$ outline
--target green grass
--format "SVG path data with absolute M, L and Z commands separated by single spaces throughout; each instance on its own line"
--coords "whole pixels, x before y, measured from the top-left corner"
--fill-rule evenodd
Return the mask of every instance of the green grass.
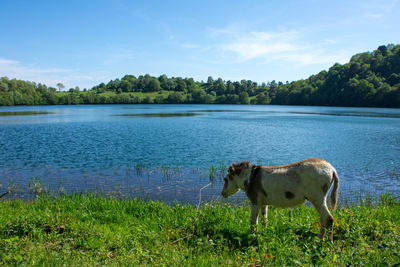
M 311 207 L 304 205 L 291 210 L 270 208 L 268 225 L 264 227 L 260 225 L 254 233 L 249 229 L 250 210 L 248 205 L 242 206 L 221 203 L 205 204 L 199 209 L 194 206 L 176 204 L 172 206 L 159 202 L 136 200 L 118 200 L 95 195 L 73 194 L 56 198 L 44 197 L 34 201 L 11 200 L 3 199 L 0 203 L 0 265 L 57 266 L 96 266 L 100 265 L 159 266 L 266 266 L 319 265 L 323 266 L 368 265 L 392 265 L 400 263 L 400 200 L 384 195 L 380 204 L 373 206 L 363 201 L 361 205 L 339 209 L 335 215 L 334 244 L 318 239 L 319 228 L 317 212 Z

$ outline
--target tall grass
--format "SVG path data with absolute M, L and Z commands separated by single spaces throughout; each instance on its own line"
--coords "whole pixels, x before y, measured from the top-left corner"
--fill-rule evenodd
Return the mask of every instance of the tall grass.
M 145 163 L 142 161 L 137 161 L 135 166 L 136 174 L 139 176 L 141 176 L 143 173 L 145 167 Z
M 212 164 L 209 168 L 209 178 L 210 182 L 214 182 L 217 177 L 220 181 L 223 178 L 227 171 L 227 164 L 223 164 L 222 162 L 219 162 L 218 166 L 216 166 Z
M 340 209 L 335 213 L 334 244 L 318 239 L 319 222 L 317 213 L 314 208 L 304 205 L 292 210 L 269 208 L 269 221 L 265 227 L 260 225 L 252 232 L 249 227 L 250 209 L 247 205 L 216 203 L 203 204 L 200 209 L 195 206 L 175 204 L 171 206 L 161 202 L 135 199 L 119 200 L 114 198 L 90 194 L 60 195 L 58 198 L 42 197 L 34 201 L 8 200 L 3 198 L 0 204 L 0 265 L 5 266 L 21 265 L 40 266 L 146 265 L 167 266 L 181 265 L 188 266 L 286 266 L 300 265 L 341 266 L 377 265 L 390 266 L 400 263 L 400 200 L 388 195 L 382 195 L 379 205 L 371 205 L 366 202 Z

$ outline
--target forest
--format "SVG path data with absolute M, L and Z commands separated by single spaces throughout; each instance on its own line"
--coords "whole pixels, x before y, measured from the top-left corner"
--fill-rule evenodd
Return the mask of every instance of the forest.
M 163 75 L 155 77 L 148 74 L 139 76 L 129 75 L 105 83 L 101 83 L 91 88 L 81 90 L 78 86 L 65 91 L 64 85 L 59 83 L 57 88 L 47 86 L 43 84 L 4 77 L 0 78 L 0 106 L 27 105 L 113 104 L 217 104 L 300 105 L 369 107 L 400 107 L 400 45 L 389 44 L 380 46 L 372 52 L 365 52 L 352 56 L 349 62 L 345 64 L 335 63 L 328 71 L 324 70 L 306 79 L 290 82 L 272 81 L 260 84 L 250 80 L 232 81 L 219 78 L 208 77 L 207 81 L 196 81 L 192 78 L 170 77 Z

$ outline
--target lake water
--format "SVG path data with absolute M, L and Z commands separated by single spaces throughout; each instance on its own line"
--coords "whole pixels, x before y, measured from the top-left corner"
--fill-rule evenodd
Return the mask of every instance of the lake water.
M 385 192 L 400 194 L 400 109 L 321 107 L 277 106 L 219 105 L 85 105 L 72 106 L 0 107 L 0 190 L 5 192 L 9 186 L 16 192 L 15 197 L 28 197 L 41 186 L 53 192 L 92 191 L 129 197 L 137 196 L 163 200 L 169 202 L 198 203 L 200 189 L 209 183 L 210 170 L 215 174 L 212 185 L 202 190 L 202 200 L 220 199 L 221 182 L 219 177 L 230 163 L 249 159 L 253 164 L 280 165 L 299 161 L 311 157 L 320 157 L 332 163 L 338 171 L 341 181 L 342 199 L 368 194 L 375 195 Z

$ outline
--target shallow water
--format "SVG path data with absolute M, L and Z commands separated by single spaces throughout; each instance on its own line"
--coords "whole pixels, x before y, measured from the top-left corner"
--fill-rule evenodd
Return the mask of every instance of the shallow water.
M 91 106 L 47 106 L 25 107 L 0 107 L 0 114 L 15 114 L 0 117 L 0 190 L 4 191 L 11 185 L 18 186 L 19 197 L 30 197 L 29 183 L 48 186 L 53 192 L 90 191 L 118 194 L 124 197 L 137 196 L 173 202 L 197 203 L 199 199 L 199 189 L 209 183 L 209 171 L 212 166 L 217 170 L 222 170 L 233 161 L 251 160 L 254 164 L 281 165 L 299 161 L 311 157 L 319 157 L 329 161 L 337 168 L 341 181 L 342 198 L 351 198 L 367 194 L 377 195 L 383 192 L 391 192 L 398 195 L 400 191 L 400 109 L 273 106 L 205 105 L 95 105 Z M 212 185 L 202 190 L 202 200 L 212 200 L 220 198 L 221 182 L 217 177 Z M 140 175 L 136 172 L 146 166 Z M 165 177 L 165 169 L 171 172 Z M 174 174 L 173 169 L 182 171 Z

